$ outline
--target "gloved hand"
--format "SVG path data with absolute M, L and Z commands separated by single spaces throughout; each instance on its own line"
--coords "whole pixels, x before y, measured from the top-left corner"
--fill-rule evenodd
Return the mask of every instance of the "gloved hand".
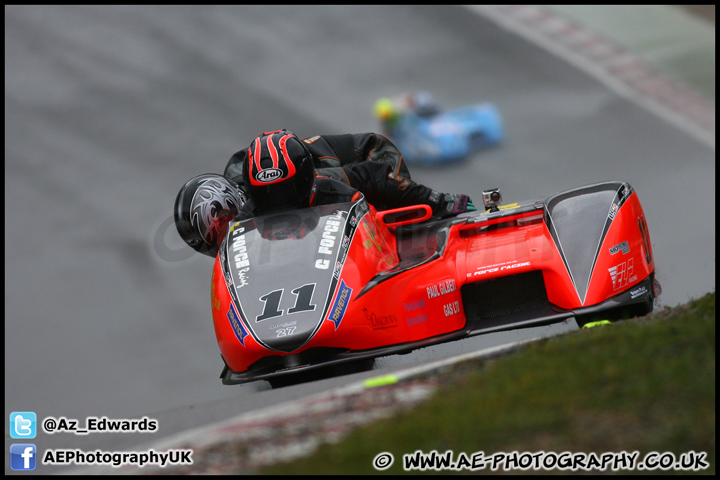
M 440 216 L 444 218 L 457 215 L 464 212 L 477 210 L 469 196 L 462 194 L 444 194 L 441 203 Z

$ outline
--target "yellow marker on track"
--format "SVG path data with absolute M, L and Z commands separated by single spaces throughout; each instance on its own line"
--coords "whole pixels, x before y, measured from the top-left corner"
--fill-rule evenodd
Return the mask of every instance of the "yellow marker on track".
M 385 376 L 376 377 L 368 379 L 364 381 L 364 388 L 371 388 L 397 383 L 399 379 L 394 375 L 383 375 Z
M 582 328 L 590 328 L 595 327 L 601 325 L 609 325 L 613 323 L 608 320 L 601 320 L 599 321 L 586 323 Z

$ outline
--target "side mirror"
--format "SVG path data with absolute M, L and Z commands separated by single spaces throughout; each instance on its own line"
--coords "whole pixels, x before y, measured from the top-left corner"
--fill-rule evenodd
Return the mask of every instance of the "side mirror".
M 430 218 L 432 214 L 431 208 L 427 205 L 412 205 L 414 206 L 404 207 L 377 212 L 375 217 L 378 222 L 389 227 L 397 227 L 403 225 L 422 222 Z

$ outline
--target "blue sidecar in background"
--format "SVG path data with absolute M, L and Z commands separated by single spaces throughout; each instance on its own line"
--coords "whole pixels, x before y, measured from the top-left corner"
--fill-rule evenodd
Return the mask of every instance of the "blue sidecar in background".
M 381 98 L 376 103 L 374 111 L 376 117 L 382 125 L 384 134 L 389 137 L 398 148 L 407 162 L 412 163 L 429 165 L 462 160 L 475 151 L 497 145 L 503 141 L 504 133 L 501 116 L 497 107 L 490 103 L 480 103 L 443 111 L 434 102 L 428 93 L 421 92 L 389 98 Z

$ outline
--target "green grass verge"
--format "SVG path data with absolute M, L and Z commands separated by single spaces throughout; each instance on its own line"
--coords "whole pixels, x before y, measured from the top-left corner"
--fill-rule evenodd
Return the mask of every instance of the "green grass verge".
M 715 474 L 715 297 L 713 293 L 673 309 L 666 309 L 645 317 L 579 331 L 529 345 L 518 352 L 488 361 L 475 361 L 458 369 L 453 380 L 444 385 L 431 399 L 409 412 L 358 429 L 338 443 L 321 446 L 312 456 L 261 470 L 262 474 L 350 474 L 403 473 L 403 455 L 420 451 L 424 453 L 452 451 L 454 461 L 464 452 L 469 458 L 477 452 L 484 452 L 485 457 L 500 452 L 534 453 L 538 452 L 575 453 L 639 452 L 638 461 L 651 452 L 672 452 L 678 460 L 684 452 L 705 452 L 708 468 L 694 473 Z M 374 457 L 381 452 L 391 452 L 395 461 L 389 469 L 379 472 L 372 465 Z M 645 473 L 683 473 L 677 470 L 653 470 Z M 487 467 L 474 473 L 500 473 Z M 510 473 L 528 473 L 532 471 L 514 470 Z M 454 473 L 433 471 L 427 473 Z

